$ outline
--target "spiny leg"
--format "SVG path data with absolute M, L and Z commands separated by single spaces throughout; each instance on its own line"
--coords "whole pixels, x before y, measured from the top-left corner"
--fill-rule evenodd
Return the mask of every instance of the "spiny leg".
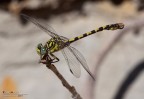
M 44 56 L 42 59 L 40 59 L 39 63 L 49 64 L 57 62 L 60 60 L 54 54 L 50 53 Z M 50 57 L 50 56 L 52 56 Z M 51 57 L 53 57 L 51 58 Z M 52 59 L 53 58 L 53 59 Z
M 52 62 L 53 63 L 60 61 L 59 60 L 54 54 L 50 53 L 51 56 L 53 57 Z
M 39 63 L 47 64 L 51 64 L 53 60 L 53 58 L 52 60 L 49 54 L 46 54 L 45 57 L 44 55 L 42 59 L 41 57 Z

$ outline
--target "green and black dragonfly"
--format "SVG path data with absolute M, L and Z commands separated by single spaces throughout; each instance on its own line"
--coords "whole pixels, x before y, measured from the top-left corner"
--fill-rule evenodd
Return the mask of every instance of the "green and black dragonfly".
M 101 27 L 98 28 L 89 32 L 83 34 L 79 36 L 69 39 L 60 35 L 55 32 L 53 28 L 41 22 L 40 22 L 34 18 L 30 17 L 26 15 L 22 14 L 22 15 L 26 20 L 30 21 L 45 32 L 52 38 L 46 42 L 45 45 L 42 45 L 42 43 L 38 44 L 37 48 L 36 49 L 37 52 L 40 56 L 41 61 L 44 58 L 42 57 L 47 57 L 51 63 L 54 63 L 59 61 L 59 57 L 58 59 L 53 53 L 59 51 L 61 51 L 65 58 L 71 72 L 76 78 L 80 77 L 81 73 L 80 65 L 84 66 L 83 67 L 93 79 L 95 79 L 91 72 L 90 71 L 85 59 L 81 53 L 75 48 L 69 45 L 72 43 L 78 40 L 93 34 L 99 32 L 103 31 L 104 30 L 112 30 L 123 29 L 125 24 L 121 23 L 112 24 Z

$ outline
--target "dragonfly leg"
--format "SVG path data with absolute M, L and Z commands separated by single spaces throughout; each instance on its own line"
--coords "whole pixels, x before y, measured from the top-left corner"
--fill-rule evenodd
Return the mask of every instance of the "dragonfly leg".
M 50 53 L 51 56 L 53 57 L 52 62 L 53 63 L 60 61 L 59 60 L 54 54 Z
M 48 64 L 52 63 L 53 59 L 51 59 L 50 55 L 45 55 L 44 57 L 40 59 L 39 63 Z

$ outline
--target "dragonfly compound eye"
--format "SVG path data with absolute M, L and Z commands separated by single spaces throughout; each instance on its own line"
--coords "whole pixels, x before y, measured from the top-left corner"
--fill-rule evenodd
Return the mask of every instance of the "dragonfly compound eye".
M 41 55 L 45 55 L 46 54 L 46 50 L 43 46 L 43 48 L 41 48 Z

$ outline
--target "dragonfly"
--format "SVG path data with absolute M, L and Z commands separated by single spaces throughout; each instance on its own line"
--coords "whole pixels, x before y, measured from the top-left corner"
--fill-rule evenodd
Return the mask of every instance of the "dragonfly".
M 104 30 L 113 30 L 122 29 L 124 28 L 124 24 L 122 23 L 118 23 L 106 25 L 98 28 L 89 32 L 87 32 L 79 36 L 69 39 L 66 37 L 62 36 L 57 33 L 56 32 L 52 27 L 46 24 L 43 23 L 45 22 L 40 22 L 39 20 L 32 17 L 28 16 L 24 14 L 20 14 L 22 15 L 22 17 L 36 25 L 39 28 L 45 32 L 51 37 L 44 45 L 41 43 L 38 44 L 36 50 L 39 56 L 40 56 L 40 60 L 43 60 L 45 56 L 46 57 L 47 57 L 50 62 L 51 63 L 55 63 L 59 61 L 59 57 L 58 59 L 54 54 L 56 52 L 61 51 L 68 65 L 70 71 L 75 77 L 79 78 L 81 74 L 81 71 L 80 66 L 82 66 L 92 78 L 92 79 L 96 80 L 95 79 L 92 73 L 91 73 L 86 61 L 83 55 L 75 48 L 71 46 L 72 43 L 88 36 Z

